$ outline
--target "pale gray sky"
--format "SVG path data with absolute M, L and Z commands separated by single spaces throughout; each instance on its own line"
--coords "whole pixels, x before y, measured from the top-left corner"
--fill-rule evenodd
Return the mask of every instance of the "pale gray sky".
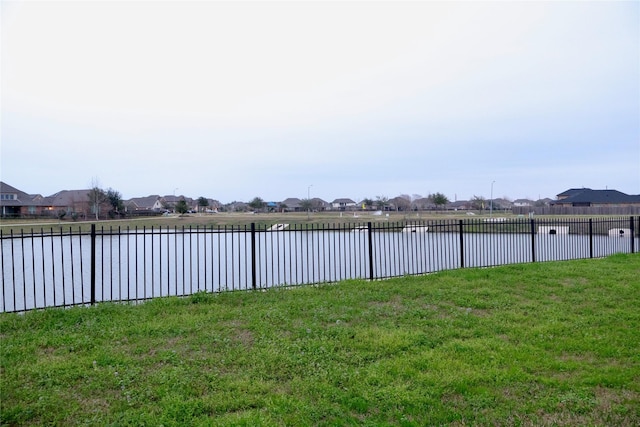
M 275 202 L 290 197 L 353 198 L 444 192 L 451 200 L 490 195 L 493 180 L 495 197 L 552 197 L 570 187 L 612 188 L 631 194 L 640 194 L 640 1 L 476 2 L 342 2 L 90 1 L 2 1 L 0 179 L 24 191 L 48 195 L 63 189 L 87 189 L 96 178 L 102 186 L 117 189 L 127 198 L 152 194 L 178 194 L 213 197 L 223 202 L 261 197 Z

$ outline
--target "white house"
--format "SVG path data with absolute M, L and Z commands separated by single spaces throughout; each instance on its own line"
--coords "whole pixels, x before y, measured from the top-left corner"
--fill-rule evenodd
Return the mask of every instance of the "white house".
M 332 209 L 343 210 L 352 209 L 356 207 L 356 202 L 350 199 L 346 198 L 338 198 L 340 199 L 335 199 L 331 204 Z

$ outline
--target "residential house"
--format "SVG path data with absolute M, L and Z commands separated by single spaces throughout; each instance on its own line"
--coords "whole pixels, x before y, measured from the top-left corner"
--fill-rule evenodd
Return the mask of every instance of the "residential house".
M 404 197 L 399 196 L 393 198 L 389 200 L 389 207 L 391 210 L 400 211 L 407 211 L 411 209 L 411 201 L 408 199 Z
M 640 195 L 628 195 L 616 190 L 594 190 L 587 188 L 581 189 L 571 189 L 557 195 L 557 200 L 552 202 L 553 206 L 576 207 L 610 207 L 633 206 L 640 206 Z
M 332 205 L 322 199 L 318 198 L 312 198 L 311 201 L 311 206 L 314 211 L 323 211 L 330 210 Z
M 78 218 L 88 218 L 96 215 L 100 215 L 109 211 L 111 207 L 106 200 L 102 201 L 96 205 L 90 201 L 90 193 L 94 190 L 88 189 L 81 190 L 63 190 L 45 198 L 43 201 L 47 205 L 46 209 L 57 214 L 63 213 Z
M 457 201 L 451 202 L 447 205 L 447 209 L 454 210 L 454 211 L 461 210 L 474 210 L 473 201 L 463 200 L 459 200 Z
M 178 202 L 181 200 L 185 201 L 187 205 L 189 210 L 197 210 L 197 201 L 194 201 L 194 199 L 180 195 L 180 196 L 171 195 L 167 195 L 160 198 L 160 209 L 166 209 L 173 210 Z
M 434 204 L 432 199 L 427 197 L 423 197 L 414 200 L 411 205 L 413 210 L 417 211 L 432 210 L 436 208 L 436 205 Z
M 532 200 L 528 199 L 524 199 L 520 198 L 522 199 L 517 199 L 513 201 L 513 207 L 528 207 L 536 205 L 534 204 L 536 203 Z
M 586 190 L 592 191 L 588 188 L 574 188 L 565 191 L 557 195 L 557 200 L 563 200 L 581 193 L 582 192 Z
M 162 208 L 161 196 L 157 195 L 151 195 L 146 197 L 131 198 L 125 202 L 125 206 L 127 211 L 160 211 Z
M 530 214 L 534 213 L 540 215 L 636 215 L 640 214 L 640 195 L 629 195 L 616 190 L 595 190 L 588 188 L 573 188 L 558 194 L 556 200 L 550 201 L 547 199 L 538 200 L 533 206 L 525 207 L 514 206 L 513 213 L 519 215 Z
M 199 211 L 203 211 L 211 213 L 216 212 L 220 209 L 222 205 L 221 204 L 218 200 L 207 198 L 208 205 L 203 209 L 201 206 L 198 206 Z M 196 203 L 199 203 L 198 199 L 197 201 L 196 199 Z
M 249 210 L 249 207 L 247 203 L 239 201 L 233 201 L 224 205 L 224 209 L 229 212 L 245 212 Z
M 503 198 L 497 198 L 493 200 L 493 209 L 504 210 L 511 210 L 515 202 L 511 202 L 510 200 Z
M 342 211 L 350 209 L 355 209 L 357 205 L 356 206 L 356 202 L 348 198 L 338 198 L 340 199 L 335 199 L 331 204 L 332 209 L 340 210 Z
M 102 201 L 97 205 L 91 202 L 90 195 L 92 190 L 88 189 L 82 190 L 63 190 L 46 197 L 39 195 L 30 195 L 11 186 L 0 181 L 0 203 L 2 216 L 64 216 L 68 215 L 74 218 L 87 218 L 95 215 L 96 209 L 99 214 L 106 214 L 111 208 L 107 200 Z
M 48 214 L 42 195 L 30 195 L 7 184 L 0 181 L 0 213 L 2 217 L 38 216 L 44 215 Z
M 297 212 L 302 210 L 301 204 L 301 200 L 298 198 L 288 198 L 279 203 L 281 204 L 280 205 L 283 210 L 283 211 L 290 212 Z

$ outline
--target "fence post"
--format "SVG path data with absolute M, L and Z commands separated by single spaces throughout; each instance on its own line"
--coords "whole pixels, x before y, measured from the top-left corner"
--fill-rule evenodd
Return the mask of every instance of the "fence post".
M 536 263 L 536 256 L 535 235 L 535 219 L 531 219 L 530 221 L 531 237 L 531 248 L 532 262 Z
M 590 258 L 593 258 L 593 225 L 592 218 L 589 218 L 589 242 Z
M 372 224 L 370 221 L 367 223 L 368 235 L 368 249 L 369 271 L 369 280 L 372 281 L 374 280 L 373 256 L 373 235 Z
M 631 243 L 630 241 L 631 247 L 631 253 L 633 254 L 635 251 L 635 232 L 634 228 L 635 222 L 633 216 L 631 216 L 630 219 L 630 227 Z M 639 224 L 640 222 L 640 216 L 639 219 Z
M 255 291 L 256 287 L 256 281 L 257 283 L 256 276 L 257 278 L 256 269 L 256 240 L 255 223 L 251 223 L 251 265 L 252 283 L 252 287 Z
M 465 267 L 464 256 L 464 246 L 463 225 L 463 221 L 461 218 L 459 221 L 459 235 L 460 255 L 460 268 L 464 268 Z
M 91 242 L 91 259 L 90 266 L 91 264 L 90 273 L 90 304 L 94 305 L 96 301 L 96 226 L 94 222 L 91 226 L 90 240 Z

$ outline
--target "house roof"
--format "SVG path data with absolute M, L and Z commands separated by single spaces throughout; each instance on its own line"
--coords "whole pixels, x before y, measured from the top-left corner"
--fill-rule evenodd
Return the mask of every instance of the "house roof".
M 472 203 L 471 201 L 463 200 L 459 200 L 457 201 L 451 202 L 446 206 L 454 208 L 459 207 L 465 207 L 471 205 Z
M 412 204 L 410 200 L 404 197 L 398 196 L 393 198 L 389 199 L 389 205 L 393 208 L 410 208 Z
M 497 198 L 493 200 L 494 204 L 496 203 L 500 205 L 501 207 L 506 208 L 512 207 L 515 202 L 513 202 L 507 199 L 503 198 Z M 522 199 L 525 200 L 527 199 Z
M 338 198 L 333 201 L 332 204 L 339 203 L 346 203 L 355 204 L 355 201 L 352 200 L 348 198 Z
M 557 195 L 558 198 L 567 197 L 571 197 L 576 195 L 586 190 L 593 191 L 589 188 L 572 188 L 574 189 L 569 189 Z
M 5 193 L 20 193 L 27 194 L 1 181 L 0 182 L 0 192 Z
M 628 195 L 616 190 L 602 190 L 582 189 L 579 191 L 567 190 L 569 191 L 573 191 L 572 195 L 561 200 L 554 201 L 554 204 L 563 204 L 585 203 L 606 204 L 631 203 L 640 203 L 640 195 Z
M 152 209 L 156 202 L 160 199 L 160 195 L 149 195 L 151 196 L 144 197 L 132 198 L 126 201 L 127 204 L 132 204 L 141 209 Z
M 434 205 L 433 200 L 427 197 L 420 197 L 422 198 L 415 199 L 412 203 L 419 206 L 427 206 L 427 205 L 431 206 L 431 205 L 435 206 L 435 203 Z
M 288 198 L 284 200 L 281 203 L 289 207 L 293 207 L 298 206 L 301 202 L 302 201 L 298 198 Z
M 312 205 L 318 207 L 325 207 L 330 204 L 323 200 L 324 199 L 319 198 L 315 197 L 317 198 L 312 198 L 311 201 Z
M 77 203 L 88 203 L 90 199 L 89 198 L 89 193 L 93 190 L 87 189 L 82 190 L 63 190 L 59 192 L 47 197 L 43 199 L 44 204 L 51 206 L 60 207 L 68 207 L 72 206 Z
M 187 197 L 183 195 L 176 196 L 172 195 L 161 196 L 161 200 L 166 203 L 177 203 L 182 200 L 183 200 L 189 205 L 191 205 L 195 203 L 194 199 Z
M 0 193 L 5 194 L 11 194 L 15 195 L 15 199 L 0 199 L 0 206 L 32 206 L 41 205 L 42 196 L 38 195 L 32 195 L 28 194 L 5 183 L 0 181 Z

